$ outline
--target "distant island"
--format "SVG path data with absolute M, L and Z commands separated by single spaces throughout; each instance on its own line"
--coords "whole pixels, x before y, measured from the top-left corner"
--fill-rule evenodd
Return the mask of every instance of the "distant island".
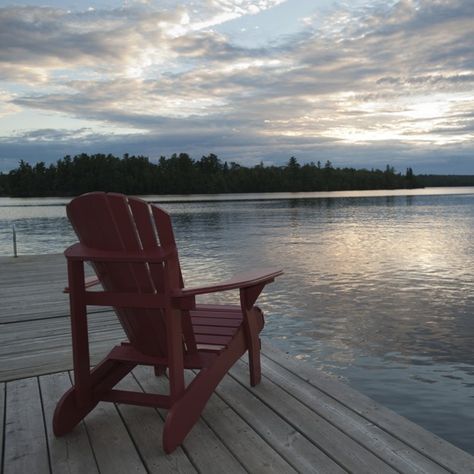
M 81 154 L 73 157 L 67 156 L 48 166 L 42 161 L 33 166 L 22 160 L 17 168 L 7 173 L 0 173 L 0 195 L 18 197 L 73 196 L 92 191 L 120 192 L 133 195 L 152 194 L 196 194 L 323 191 L 415 188 L 429 186 L 474 186 L 474 176 L 458 176 L 414 175 L 410 167 L 402 174 L 387 164 L 385 170 L 373 169 L 336 168 L 330 161 L 305 164 L 301 164 L 292 156 L 284 166 L 266 166 L 262 163 L 251 168 L 234 162 L 223 162 L 213 153 L 196 160 L 184 152 L 167 158 L 162 156 L 155 165 L 146 156 L 130 156 L 126 154 L 121 158 L 108 154 Z

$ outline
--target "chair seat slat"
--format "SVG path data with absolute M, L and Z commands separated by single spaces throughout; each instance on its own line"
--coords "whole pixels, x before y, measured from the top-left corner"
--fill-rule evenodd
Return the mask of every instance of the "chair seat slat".
M 196 337 L 196 343 L 199 344 L 209 344 L 214 345 L 225 346 L 229 344 L 231 337 L 227 336 L 209 335 L 205 335 L 197 334 Z
M 197 310 L 191 310 L 190 313 L 192 318 L 199 318 L 203 317 L 208 318 L 214 318 L 220 320 L 235 320 L 242 321 L 242 313 L 240 309 L 239 312 L 215 311 L 204 311 L 200 310 L 196 311 Z
M 234 334 L 235 333 L 235 329 L 231 327 L 212 326 L 208 326 L 194 325 L 193 327 L 195 335 L 196 334 L 221 335 L 225 336 L 229 336 Z
M 241 321 L 236 319 L 232 319 L 222 320 L 214 318 L 200 317 L 198 318 L 192 317 L 192 321 L 193 325 L 209 326 L 226 327 L 230 327 L 235 328 L 240 326 Z

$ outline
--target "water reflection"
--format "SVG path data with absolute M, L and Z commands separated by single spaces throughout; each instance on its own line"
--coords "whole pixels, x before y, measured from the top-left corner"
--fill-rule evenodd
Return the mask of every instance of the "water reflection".
M 465 420 L 474 421 L 472 408 L 474 320 L 472 316 L 474 305 L 473 249 L 472 232 L 474 221 L 472 198 L 459 198 L 435 203 L 430 200 L 392 198 L 388 200 L 338 200 L 331 204 L 322 199 L 313 205 L 305 199 L 300 207 L 289 203 L 270 204 L 254 207 L 251 214 L 229 209 L 231 232 L 225 226 L 216 237 L 215 258 L 227 271 L 239 267 L 243 262 L 282 265 L 286 272 L 283 282 L 278 281 L 269 298 L 262 298 L 270 317 L 266 332 L 286 349 L 303 359 L 311 359 L 328 372 L 344 377 L 360 389 L 464 448 L 474 453 L 473 435 Z M 241 247 L 237 255 L 233 250 L 235 246 Z
M 463 195 L 365 196 L 344 195 L 336 199 L 327 197 L 252 201 L 167 203 L 163 206 L 172 214 L 182 259 L 185 281 L 197 284 L 220 280 L 245 267 L 277 265 L 285 268 L 285 273 L 261 299 L 261 305 L 269 316 L 265 332 L 281 348 L 336 376 L 344 378 L 357 388 L 474 454 L 474 412 L 472 408 L 474 380 L 474 237 L 474 194 L 470 194 Z M 12 222 L 16 222 L 20 248 L 31 253 L 59 252 L 75 240 L 64 214 L 63 204 L 22 208 L 16 203 L 15 211 L 0 208 L 0 253 L 9 254 L 11 247 L 10 227 Z M 234 298 L 235 294 L 218 296 L 223 301 Z

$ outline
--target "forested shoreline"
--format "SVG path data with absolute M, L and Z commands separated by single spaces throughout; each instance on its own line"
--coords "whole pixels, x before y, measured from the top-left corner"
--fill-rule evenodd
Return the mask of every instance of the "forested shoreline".
M 184 152 L 167 158 L 163 156 L 154 164 L 147 157 L 125 155 L 121 158 L 103 154 L 67 156 L 50 165 L 40 162 L 33 166 L 22 160 L 17 168 L 7 173 L 0 173 L 0 195 L 17 197 L 73 196 L 92 191 L 120 192 L 130 194 L 199 194 L 265 192 L 296 192 L 410 188 L 427 186 L 429 175 L 419 180 L 409 167 L 403 174 L 387 164 L 385 170 L 374 169 L 336 168 L 330 162 L 301 164 L 292 156 L 284 166 L 266 166 L 262 164 L 250 167 L 233 162 L 223 162 L 213 153 L 196 160 Z

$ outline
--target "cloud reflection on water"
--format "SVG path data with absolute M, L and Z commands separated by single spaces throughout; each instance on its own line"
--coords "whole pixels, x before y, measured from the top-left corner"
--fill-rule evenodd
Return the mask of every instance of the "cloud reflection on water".
M 474 237 L 474 194 L 444 196 L 377 196 L 256 201 L 163 203 L 164 207 L 172 214 L 186 283 L 196 285 L 226 278 L 241 269 L 257 266 L 282 266 L 286 272 L 261 296 L 261 305 L 268 316 L 265 332 L 279 347 L 333 375 L 349 380 L 352 385 L 466 449 L 474 453 L 474 433 L 468 427 L 474 424 L 472 409 L 472 388 L 474 384 Z M 35 240 L 35 250 L 60 252 L 75 239 L 63 214 L 64 207 L 17 208 L 25 217 L 16 221 L 21 234 Z M 0 215 L 0 244 L 6 249 L 10 243 L 5 236 L 13 219 Z M 221 301 L 235 300 L 235 294 L 219 296 Z

